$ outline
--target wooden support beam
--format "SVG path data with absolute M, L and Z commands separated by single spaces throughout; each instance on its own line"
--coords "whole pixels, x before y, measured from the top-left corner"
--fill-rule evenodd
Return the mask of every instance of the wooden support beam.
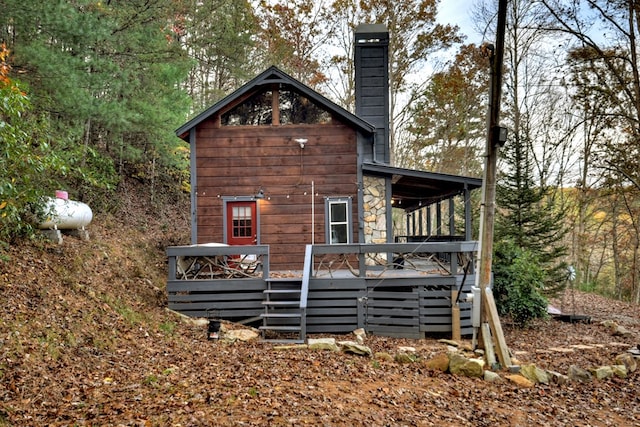
M 456 341 L 460 341 L 461 339 L 460 310 L 458 302 L 458 290 L 452 290 L 451 294 L 452 306 L 451 310 L 452 328 L 452 340 Z
M 483 303 L 486 319 L 487 320 L 491 330 L 491 335 L 495 341 L 496 352 L 498 357 L 498 360 L 504 369 L 511 366 L 511 360 L 506 342 L 501 325 L 492 291 L 490 288 L 485 288 L 485 292 L 483 298 Z M 485 334 L 483 332 L 483 338 L 486 342 Z
M 488 323 L 482 323 L 481 328 L 481 334 L 483 346 L 485 354 L 485 358 L 487 365 L 491 368 L 495 365 L 496 361 L 496 357 L 491 336 L 490 328 Z

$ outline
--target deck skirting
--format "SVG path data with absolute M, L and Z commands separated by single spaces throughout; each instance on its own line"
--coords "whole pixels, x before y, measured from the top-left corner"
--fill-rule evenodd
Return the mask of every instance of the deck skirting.
M 430 266 L 428 271 L 413 269 L 375 269 L 358 259 L 360 254 L 347 254 L 357 260 L 347 269 L 335 269 L 330 272 L 315 270 L 302 277 L 282 277 L 277 273 L 268 274 L 268 248 L 258 247 L 207 248 L 201 253 L 191 247 L 183 252 L 179 247 L 169 248 L 169 278 L 167 284 L 168 305 L 170 309 L 192 317 L 213 317 L 243 323 L 255 321 L 264 311 L 265 292 L 273 287 L 274 282 L 298 282 L 304 290 L 305 301 L 300 303 L 300 308 L 305 310 L 306 333 L 349 333 L 361 327 L 371 334 L 397 337 L 416 338 L 452 332 L 452 310 L 455 292 L 467 295 L 476 281 L 473 271 L 464 273 L 459 267 L 453 266 L 447 271 Z M 244 255 L 253 249 L 256 257 L 261 258 L 262 268 L 248 277 L 242 273 L 232 277 L 190 278 L 178 269 L 178 257 L 194 257 L 229 256 L 241 250 Z M 459 302 L 461 335 L 472 335 L 472 304 L 462 298 Z M 392 248 L 382 245 L 375 250 L 396 253 L 401 249 L 410 252 L 414 247 L 394 244 Z M 454 254 L 451 259 L 460 259 L 449 245 L 445 252 Z M 316 259 L 312 264 L 316 269 L 323 263 Z M 286 326 L 286 317 L 278 325 Z M 327 247 L 318 252 L 325 254 Z M 364 250 L 375 249 L 367 246 Z

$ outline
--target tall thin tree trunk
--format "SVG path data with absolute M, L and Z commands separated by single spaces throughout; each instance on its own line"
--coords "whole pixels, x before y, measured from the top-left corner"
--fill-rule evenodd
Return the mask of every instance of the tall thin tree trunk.
M 621 268 L 619 247 L 618 228 L 618 211 L 617 204 L 615 201 L 612 205 L 612 243 L 611 241 L 614 266 L 614 291 L 617 299 L 621 299 L 622 292 L 621 287 L 621 273 L 620 268 Z
M 81 168 L 84 168 L 86 164 L 86 159 L 89 146 L 91 129 L 91 118 L 89 117 L 85 123 L 84 138 L 83 144 L 84 146 L 81 162 Z

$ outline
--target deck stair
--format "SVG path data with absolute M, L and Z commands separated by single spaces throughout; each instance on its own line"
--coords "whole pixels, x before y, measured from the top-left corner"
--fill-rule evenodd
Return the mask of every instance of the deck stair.
M 263 301 L 264 311 L 261 315 L 263 323 L 259 328 L 262 333 L 262 340 L 269 342 L 292 343 L 304 343 L 306 336 L 306 309 L 301 307 L 301 293 L 302 279 L 298 278 L 270 278 L 266 280 L 267 287 L 264 291 L 264 297 Z

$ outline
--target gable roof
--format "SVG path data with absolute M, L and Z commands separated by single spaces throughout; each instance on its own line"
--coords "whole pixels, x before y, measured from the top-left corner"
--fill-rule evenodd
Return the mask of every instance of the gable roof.
M 371 133 L 375 132 L 375 126 L 360 118 L 284 72 L 275 66 L 272 66 L 230 94 L 220 100 L 207 109 L 194 117 L 176 130 L 176 135 L 182 139 L 186 139 L 188 132 L 195 127 L 213 115 L 233 101 L 262 86 L 267 86 L 276 83 L 284 84 L 291 87 L 296 91 L 332 113 L 332 114 L 359 129 L 367 133 Z

